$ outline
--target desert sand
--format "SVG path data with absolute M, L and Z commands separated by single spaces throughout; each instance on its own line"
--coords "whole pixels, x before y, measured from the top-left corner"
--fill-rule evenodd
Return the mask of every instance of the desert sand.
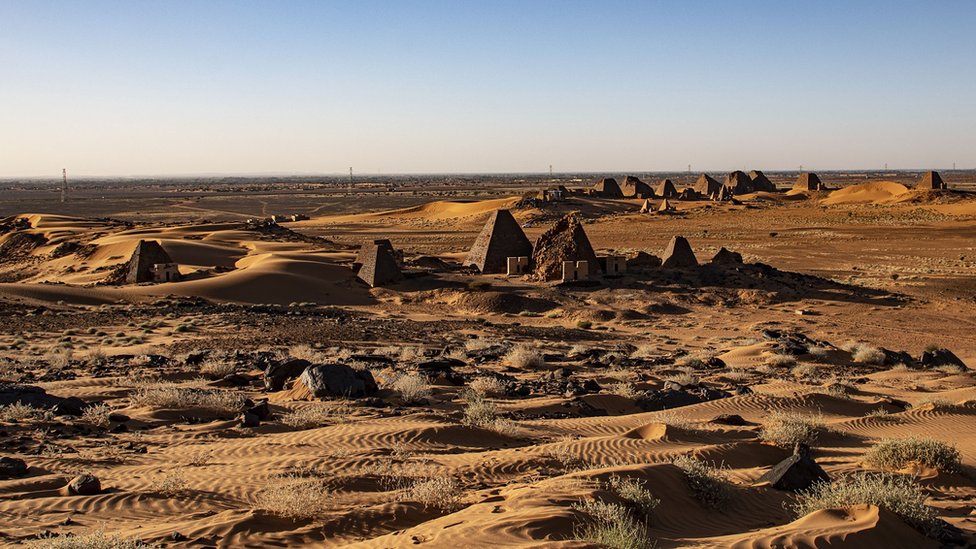
M 924 191 L 897 177 L 860 181 L 824 177 L 833 191 L 791 191 L 787 179 L 768 174 L 783 191 L 745 194 L 732 201 L 670 200 L 675 212 L 640 214 L 643 199 L 573 195 L 560 202 L 525 201 L 525 186 L 497 180 L 440 195 L 311 197 L 273 204 L 176 199 L 139 216 L 131 198 L 89 204 L 90 216 L 17 209 L 14 197 L 5 202 L 0 266 L 0 456 L 24 462 L 0 471 L 0 542 L 50 547 L 60 535 L 133 540 L 165 547 L 593 547 L 623 539 L 660 547 L 931 547 L 976 544 L 976 386 L 976 194 L 949 178 L 950 191 Z M 478 272 L 461 264 L 487 219 L 497 209 L 510 209 L 532 243 L 564 214 L 577 215 L 597 255 L 628 258 L 627 274 L 574 284 Z M 884 502 L 861 502 L 864 491 L 829 505 L 763 477 L 792 454 L 798 441 L 835 487 L 863 473 L 910 485 Z M 157 241 L 178 267 L 179 282 L 113 284 L 140 241 Z M 402 255 L 402 281 L 372 289 L 357 278 L 354 264 L 361 244 L 387 238 Z M 639 252 L 659 257 L 673 236 L 687 237 L 700 266 L 672 269 L 636 262 Z M 344 395 L 314 395 L 307 368 L 336 364 L 350 374 Z M 306 212 L 310 219 L 274 224 L 244 221 L 275 210 Z M 884 443 L 912 441 L 900 459 L 883 458 Z M 741 261 L 710 261 L 723 248 L 741 254 Z M 97 476 L 97 488 L 77 489 L 79 475 Z M 798 474 L 808 491 L 814 486 L 806 468 Z

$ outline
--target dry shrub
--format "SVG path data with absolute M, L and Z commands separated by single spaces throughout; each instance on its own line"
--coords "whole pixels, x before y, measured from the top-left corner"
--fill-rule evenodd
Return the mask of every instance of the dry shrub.
M 632 400 L 639 398 L 642 394 L 642 392 L 637 390 L 633 384 L 625 382 L 620 382 L 611 384 L 607 387 L 608 393 Z
M 812 444 L 818 437 L 820 429 L 824 424 L 823 417 L 793 412 L 774 412 L 770 417 L 768 423 L 761 428 L 760 438 L 777 446 L 791 450 L 797 443 Z
M 334 409 L 318 404 L 316 405 L 304 406 L 288 412 L 280 416 L 280 421 L 287 426 L 297 429 L 308 429 L 320 427 L 326 425 L 328 422 L 351 412 L 351 408 L 347 406 L 340 406 Z
M 780 353 L 774 353 L 769 355 L 764 359 L 764 363 L 769 366 L 776 368 L 788 368 L 794 366 L 797 362 L 796 358 L 791 355 Z
M 109 416 L 112 411 L 111 407 L 100 401 L 99 403 L 93 404 L 84 409 L 81 417 L 83 421 L 95 426 L 104 428 L 110 426 Z
M 657 421 L 671 427 L 687 430 L 696 430 L 696 425 L 693 421 L 673 410 L 664 410 L 657 413 L 655 417 Z
M 225 358 L 212 357 L 207 359 L 200 365 L 200 374 L 209 379 L 214 380 L 221 379 L 236 372 L 237 367 L 235 363 Z
M 944 472 L 957 472 L 960 467 L 960 451 L 954 446 L 938 440 L 916 437 L 911 437 L 902 439 L 891 439 L 885 440 L 873 446 L 865 456 L 866 462 L 883 469 L 901 469 L 913 463 L 928 467 L 932 467 Z
M 809 363 L 804 363 L 794 366 L 791 370 L 791 372 L 794 377 L 801 378 L 811 378 L 817 376 L 818 372 L 820 371 L 821 367 L 815 364 Z
M 322 515 L 329 507 L 329 492 L 323 481 L 319 478 L 302 476 L 295 474 L 287 474 L 273 477 L 267 482 L 265 487 L 258 492 L 255 499 L 255 507 L 278 516 L 299 520 L 313 519 Z
M 74 354 L 70 349 L 62 348 L 57 348 L 52 350 L 44 357 L 49 367 L 54 369 L 61 370 L 69 366 Z
M 466 403 L 461 424 L 490 430 L 506 436 L 517 436 L 519 429 L 517 423 L 509 419 L 498 417 L 498 411 L 496 405 L 481 395 L 473 391 L 468 391 L 463 395 Z
M 423 375 L 411 373 L 398 376 L 395 381 L 391 384 L 392 388 L 398 392 L 404 402 L 412 404 L 423 403 L 431 396 L 432 392 L 428 379 Z
M 117 534 L 107 534 L 101 531 L 95 531 L 84 534 L 73 534 L 57 535 L 49 534 L 39 539 L 26 541 L 24 545 L 31 549 L 140 549 L 154 547 L 136 539 L 124 538 Z
M 242 395 L 230 392 L 179 386 L 173 383 L 161 382 L 150 382 L 138 387 L 131 397 L 132 403 L 136 405 L 163 408 L 179 409 L 190 408 L 201 408 L 217 412 L 235 412 L 240 410 L 243 406 L 245 399 Z
M 912 478 L 898 475 L 884 474 L 857 473 L 839 478 L 829 483 L 818 483 L 806 491 L 800 492 L 792 509 L 798 517 L 804 516 L 820 510 L 842 508 L 865 504 L 875 505 L 898 515 L 911 525 L 930 536 L 937 536 L 941 530 L 941 526 L 934 510 L 925 505 L 926 495 L 921 487 Z
M 852 354 L 852 360 L 856 363 L 871 365 L 883 365 L 886 359 L 885 353 L 879 349 L 866 343 L 860 342 L 849 342 L 842 346 L 842 349 Z
M 579 540 L 612 549 L 643 549 L 654 546 L 648 535 L 646 527 L 643 523 L 635 518 L 628 508 L 620 504 L 593 500 L 586 500 L 572 505 L 573 509 L 587 516 L 587 520 L 575 529 L 575 537 Z
M 699 380 L 697 376 L 687 372 L 683 372 L 685 373 L 678 374 L 665 378 L 665 381 L 670 381 L 678 384 L 684 387 L 695 386 L 699 384 Z
M 537 350 L 530 346 L 523 344 L 516 346 L 506 354 L 503 360 L 508 364 L 513 367 L 521 369 L 527 369 L 540 368 L 545 366 L 545 361 L 542 355 Z
M 187 482 L 183 473 L 182 469 L 172 469 L 154 477 L 150 483 L 150 491 L 157 494 L 167 497 L 173 497 L 181 495 L 185 493 L 189 490 Z
M 434 508 L 446 511 L 453 511 L 460 507 L 461 501 L 462 488 L 460 484 L 455 478 L 446 476 L 437 476 L 427 478 L 417 479 L 407 488 L 404 495 L 405 499 L 420 503 L 426 508 Z
M 34 407 L 18 402 L 4 406 L 0 406 L 0 421 L 14 422 L 17 421 L 25 421 L 35 419 L 47 419 L 54 416 L 50 411 L 43 409 Z
M 684 471 L 687 483 L 696 498 L 705 506 L 712 509 L 723 508 L 731 497 L 731 485 L 723 469 L 708 464 L 691 456 L 686 455 L 674 458 L 673 463 Z
M 498 396 L 503 396 L 506 391 L 506 386 L 504 382 L 497 378 L 486 376 L 482 376 L 474 379 L 469 383 L 469 388 L 477 394 L 485 397 Z
M 625 478 L 614 475 L 609 480 L 609 488 L 637 509 L 643 516 L 645 520 L 649 520 L 653 512 L 660 502 L 647 487 L 646 482 L 638 479 Z

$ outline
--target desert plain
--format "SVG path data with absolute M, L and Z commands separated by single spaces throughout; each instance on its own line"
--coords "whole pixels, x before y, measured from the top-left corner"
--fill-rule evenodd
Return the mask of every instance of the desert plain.
M 938 547 L 976 544 L 976 252 L 976 172 L 943 171 L 948 189 L 917 189 L 920 173 L 822 172 L 823 190 L 792 189 L 797 173 L 767 174 L 777 190 L 739 194 L 727 200 L 669 198 L 670 211 L 656 213 L 662 198 L 623 198 L 584 192 L 604 175 L 469 176 L 83 181 L 62 192 L 57 183 L 0 181 L 0 543 L 33 547 Z M 564 282 L 528 274 L 485 273 L 463 263 L 496 211 L 509 210 L 532 245 L 566 215 L 581 227 L 597 256 L 625 258 L 625 272 Z M 141 242 L 159 243 L 178 271 L 171 282 L 126 282 L 125 271 Z M 360 249 L 381 238 L 391 241 L 400 277 L 372 287 L 357 277 Z M 676 235 L 688 240 L 697 265 L 668 266 L 666 248 Z M 666 176 L 680 190 L 694 184 L 699 174 L 637 174 L 653 187 Z M 562 186 L 559 200 L 541 199 L 537 192 Z

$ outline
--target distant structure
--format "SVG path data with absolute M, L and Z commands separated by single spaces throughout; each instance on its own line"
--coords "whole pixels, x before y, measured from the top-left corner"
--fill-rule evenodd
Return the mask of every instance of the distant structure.
M 637 177 L 628 175 L 624 178 L 623 183 L 619 185 L 621 193 L 625 198 L 650 198 L 654 197 L 654 192 L 652 188 Z
M 662 267 L 669 268 L 686 268 L 698 266 L 698 262 L 690 245 L 684 237 L 680 236 L 676 236 L 672 238 L 664 252 L 662 262 Z
M 61 191 L 60 200 L 62 204 L 66 201 L 67 187 L 67 183 L 66 168 L 63 168 L 62 173 L 63 177 L 63 181 Z
M 947 189 L 947 185 L 941 177 L 939 173 L 935 171 L 928 171 L 923 174 L 916 186 L 916 188 L 930 190 L 938 190 Z
M 807 191 L 817 191 L 824 190 L 825 187 L 819 178 L 816 173 L 808 172 L 810 173 L 801 173 L 794 184 L 793 189 Z
M 148 282 L 166 282 L 178 280 L 179 276 L 178 266 L 162 247 L 158 241 L 152 240 L 139 240 L 127 265 L 125 282 L 130 284 Z
M 364 243 L 360 248 L 354 261 L 353 266 L 354 270 L 358 272 L 364 263 L 366 258 L 366 252 L 371 245 L 379 246 L 385 249 L 398 265 L 402 264 L 402 251 L 395 250 L 390 239 L 375 239 L 370 242 Z
M 616 180 L 613 178 L 603 178 L 594 184 L 591 190 L 591 194 L 595 195 L 602 198 L 623 198 L 624 196 L 622 191 Z
M 755 191 L 752 180 L 742 171 L 737 170 L 732 172 L 726 177 L 725 186 L 728 189 L 734 194 L 748 194 Z
M 669 201 L 668 199 L 664 199 L 660 204 L 656 212 L 660 214 L 669 213 L 675 211 L 676 209 Z
M 532 245 L 510 211 L 506 209 L 500 209 L 493 212 L 470 250 L 463 264 L 475 266 L 483 273 L 506 273 L 508 269 L 508 257 L 528 257 L 532 255 Z
M 568 214 L 559 220 L 539 237 L 532 252 L 531 266 L 535 277 L 540 280 L 546 281 L 557 280 L 561 278 L 564 262 L 587 262 L 588 275 L 598 273 L 599 266 L 598 259 L 578 217 L 572 214 Z
M 662 179 L 660 182 L 654 192 L 655 196 L 665 198 L 674 198 L 678 196 L 678 193 L 673 183 L 670 179 Z
M 706 197 L 710 197 L 721 193 L 723 187 L 718 181 L 706 174 L 702 173 L 692 188 L 699 194 Z
M 754 170 L 749 173 L 749 177 L 752 183 L 753 191 L 776 192 L 776 186 L 764 175 L 762 171 Z
M 640 213 L 648 213 L 652 211 L 653 210 L 653 206 L 649 199 L 645 199 L 642 206 L 640 210 Z
M 363 245 L 359 253 L 359 259 L 363 262 L 356 276 L 372 287 L 383 286 L 401 281 L 403 276 L 394 254 L 391 251 L 392 245 L 388 246 L 384 244 L 368 243 Z

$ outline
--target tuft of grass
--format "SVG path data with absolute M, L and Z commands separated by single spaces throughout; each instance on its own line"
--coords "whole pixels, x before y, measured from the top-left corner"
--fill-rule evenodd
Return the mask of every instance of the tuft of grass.
M 200 374 L 209 379 L 214 380 L 221 379 L 236 372 L 236 364 L 229 360 L 216 357 L 211 357 L 204 360 L 200 367 Z
M 823 417 L 793 412 L 775 412 L 770 415 L 769 422 L 763 426 L 760 435 L 760 439 L 786 449 L 792 449 L 797 443 L 812 444 L 818 437 L 820 429 L 823 425 Z
M 851 353 L 852 359 L 856 363 L 871 365 L 883 365 L 886 359 L 885 353 L 879 349 L 866 343 L 858 342 L 849 342 L 842 346 L 842 349 Z
M 612 549 L 644 549 L 653 545 L 648 535 L 645 525 L 635 518 L 627 507 L 620 504 L 606 502 L 595 500 L 588 500 L 573 504 L 572 508 L 586 515 L 588 520 L 576 528 L 575 536 L 580 540 Z
M 133 404 L 152 407 L 178 409 L 189 408 L 201 408 L 218 412 L 236 412 L 242 408 L 245 398 L 240 394 L 223 391 L 207 390 L 198 388 L 182 387 L 172 383 L 162 382 L 151 382 L 142 385 L 133 392 L 131 398 Z
M 767 356 L 763 362 L 767 365 L 776 368 L 788 368 L 796 365 L 797 361 L 795 357 L 791 355 L 780 353 L 774 353 Z
M 608 393 L 632 400 L 639 398 L 642 394 L 633 384 L 625 382 L 611 383 L 607 387 Z
M 112 409 L 103 402 L 98 402 L 100 403 L 93 404 L 84 409 L 81 418 L 84 421 L 95 426 L 104 428 L 110 426 L 109 416 L 111 413 Z
M 918 437 L 910 437 L 902 439 L 887 439 L 875 445 L 866 453 L 865 458 L 867 462 L 882 469 L 901 469 L 913 463 L 928 467 L 932 467 L 944 472 L 957 472 L 961 466 L 959 450 L 953 445 L 937 440 Z
M 521 369 L 530 369 L 545 367 L 545 361 L 542 355 L 537 350 L 530 346 L 523 344 L 516 346 L 507 353 L 503 359 L 508 364 L 513 367 Z
M 494 403 L 474 391 L 468 391 L 463 395 L 466 402 L 461 423 L 465 425 L 487 429 L 508 436 L 516 436 L 518 429 L 518 425 L 512 421 L 498 416 L 498 410 Z
M 469 384 L 469 388 L 477 394 L 482 396 L 489 397 L 493 396 L 495 397 L 504 395 L 506 390 L 506 384 L 501 380 L 493 377 L 485 376 L 474 378 Z
M 915 528 L 930 536 L 936 537 L 942 528 L 934 510 L 925 505 L 926 496 L 921 486 L 910 477 L 887 474 L 855 473 L 848 476 L 839 478 L 830 483 L 817 483 L 807 490 L 798 493 L 796 502 L 791 507 L 798 518 L 820 510 L 847 507 L 862 504 L 876 505 L 898 515 Z
M 702 504 L 711 509 L 719 509 L 725 506 L 731 497 L 731 485 L 722 469 L 708 464 L 689 455 L 675 457 L 673 464 L 681 468 L 685 473 L 686 480 L 694 495 Z
M 397 377 L 397 379 L 391 384 L 392 388 L 398 392 L 405 403 L 412 404 L 424 403 L 432 394 L 431 387 L 428 380 L 425 376 L 418 374 L 405 374 Z
M 150 483 L 150 491 L 165 497 L 174 497 L 185 494 L 189 491 L 188 482 L 187 482 L 182 469 L 176 468 L 168 471 L 152 479 Z
M 288 412 L 280 416 L 280 421 L 287 426 L 298 429 L 308 429 L 320 427 L 326 424 L 337 417 L 343 417 L 352 411 L 348 406 L 341 406 L 335 409 L 320 405 L 311 405 L 302 407 Z
M 446 476 L 438 476 L 426 478 L 416 479 L 407 488 L 404 495 L 406 499 L 420 503 L 426 508 L 434 508 L 446 511 L 453 511 L 461 507 L 461 500 L 462 488 L 460 484 L 455 478 Z
M 266 511 L 277 516 L 298 520 L 309 520 L 320 516 L 328 509 L 330 493 L 322 480 L 317 478 L 298 475 L 293 473 L 272 477 L 258 493 L 255 498 L 255 508 Z
M 590 321 L 585 320 L 581 320 L 576 323 L 576 327 L 583 330 L 588 330 L 592 329 L 593 325 L 594 324 Z
M 124 538 L 117 534 L 107 534 L 102 531 L 96 531 L 84 534 L 69 534 L 59 535 L 49 534 L 38 539 L 24 542 L 25 546 L 31 549 L 139 549 L 155 547 L 144 543 L 138 539 Z
M 53 416 L 50 411 L 34 407 L 18 402 L 4 406 L 0 406 L 0 421 L 14 422 L 19 421 L 24 421 L 34 419 L 47 419 Z
M 646 486 L 647 482 L 637 479 L 625 478 L 614 475 L 608 480 L 609 488 L 633 506 L 648 520 L 660 502 Z

